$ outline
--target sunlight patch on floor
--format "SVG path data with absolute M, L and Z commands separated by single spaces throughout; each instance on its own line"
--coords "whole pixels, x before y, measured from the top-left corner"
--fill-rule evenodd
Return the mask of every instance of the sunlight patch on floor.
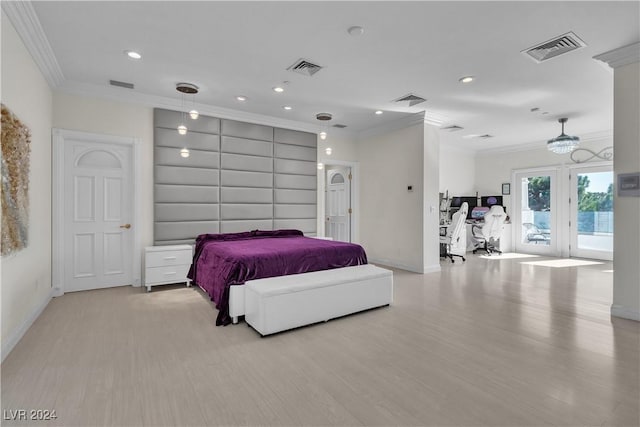
M 480 258 L 493 260 L 510 259 L 527 258 L 540 257 L 537 255 L 526 254 L 512 253 L 504 253 L 502 254 L 494 255 L 488 256 L 490 255 L 481 255 Z
M 525 264 L 532 265 L 550 267 L 557 268 L 582 266 L 603 264 L 605 263 L 594 261 L 589 261 L 574 259 L 557 259 L 555 260 L 549 260 L 537 261 L 523 262 L 520 264 Z

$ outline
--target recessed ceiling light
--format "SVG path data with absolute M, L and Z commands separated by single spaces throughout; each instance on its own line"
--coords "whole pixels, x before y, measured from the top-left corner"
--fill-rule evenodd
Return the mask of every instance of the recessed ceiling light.
M 287 105 L 282 107 L 284 108 L 282 109 L 287 110 L 292 110 L 292 107 Z
M 284 92 L 284 88 L 279 86 L 275 86 L 277 87 L 273 87 L 273 91 L 278 92 L 276 93 L 280 93 Z
M 248 98 L 245 96 L 239 95 L 241 96 L 236 96 L 236 100 L 242 102 L 246 101 Z
M 465 76 L 461 78 L 460 77 L 459 82 L 464 83 L 469 83 L 473 81 L 474 81 L 475 77 L 473 76 Z
M 129 50 L 124 51 L 124 52 L 129 58 L 133 59 L 138 60 L 142 58 L 142 55 L 139 53 L 135 51 Z
M 383 111 L 382 110 L 379 110 L 375 111 L 375 114 L 378 115 L 382 115 L 383 113 Z
M 353 26 L 347 29 L 348 32 L 351 36 L 356 37 L 362 35 L 364 32 L 364 28 L 360 26 Z

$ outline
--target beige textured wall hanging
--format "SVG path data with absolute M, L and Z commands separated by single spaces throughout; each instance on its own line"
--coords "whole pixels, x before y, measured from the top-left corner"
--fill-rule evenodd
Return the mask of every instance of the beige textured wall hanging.
M 2 117 L 1 124 L 1 205 L 2 212 L 1 229 L 1 255 L 4 256 L 24 249 L 28 243 L 29 205 L 29 187 L 30 149 L 31 135 L 29 129 L 2 103 L 1 110 Z

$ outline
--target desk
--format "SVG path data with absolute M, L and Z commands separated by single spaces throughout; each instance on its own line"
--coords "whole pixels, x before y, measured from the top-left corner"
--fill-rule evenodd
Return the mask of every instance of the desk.
M 496 246 L 500 251 L 505 252 L 512 252 L 512 223 L 504 223 L 503 228 L 502 237 L 498 241 Z M 466 223 L 467 233 L 467 252 L 474 250 L 474 241 L 473 237 L 472 230 L 473 225 L 482 226 L 482 221 L 477 223 Z

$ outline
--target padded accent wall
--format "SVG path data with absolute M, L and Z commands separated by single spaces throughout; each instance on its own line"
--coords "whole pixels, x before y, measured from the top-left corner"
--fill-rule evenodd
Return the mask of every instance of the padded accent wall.
M 316 135 L 309 133 L 210 117 L 200 115 L 196 121 L 186 118 L 189 130 L 186 135 L 179 135 L 176 129 L 181 122 L 182 112 L 154 109 L 154 217 L 154 240 L 156 245 L 192 243 L 198 234 L 286 228 L 300 229 L 307 235 L 316 235 Z M 185 147 L 190 150 L 190 157 L 180 157 L 180 149 Z

